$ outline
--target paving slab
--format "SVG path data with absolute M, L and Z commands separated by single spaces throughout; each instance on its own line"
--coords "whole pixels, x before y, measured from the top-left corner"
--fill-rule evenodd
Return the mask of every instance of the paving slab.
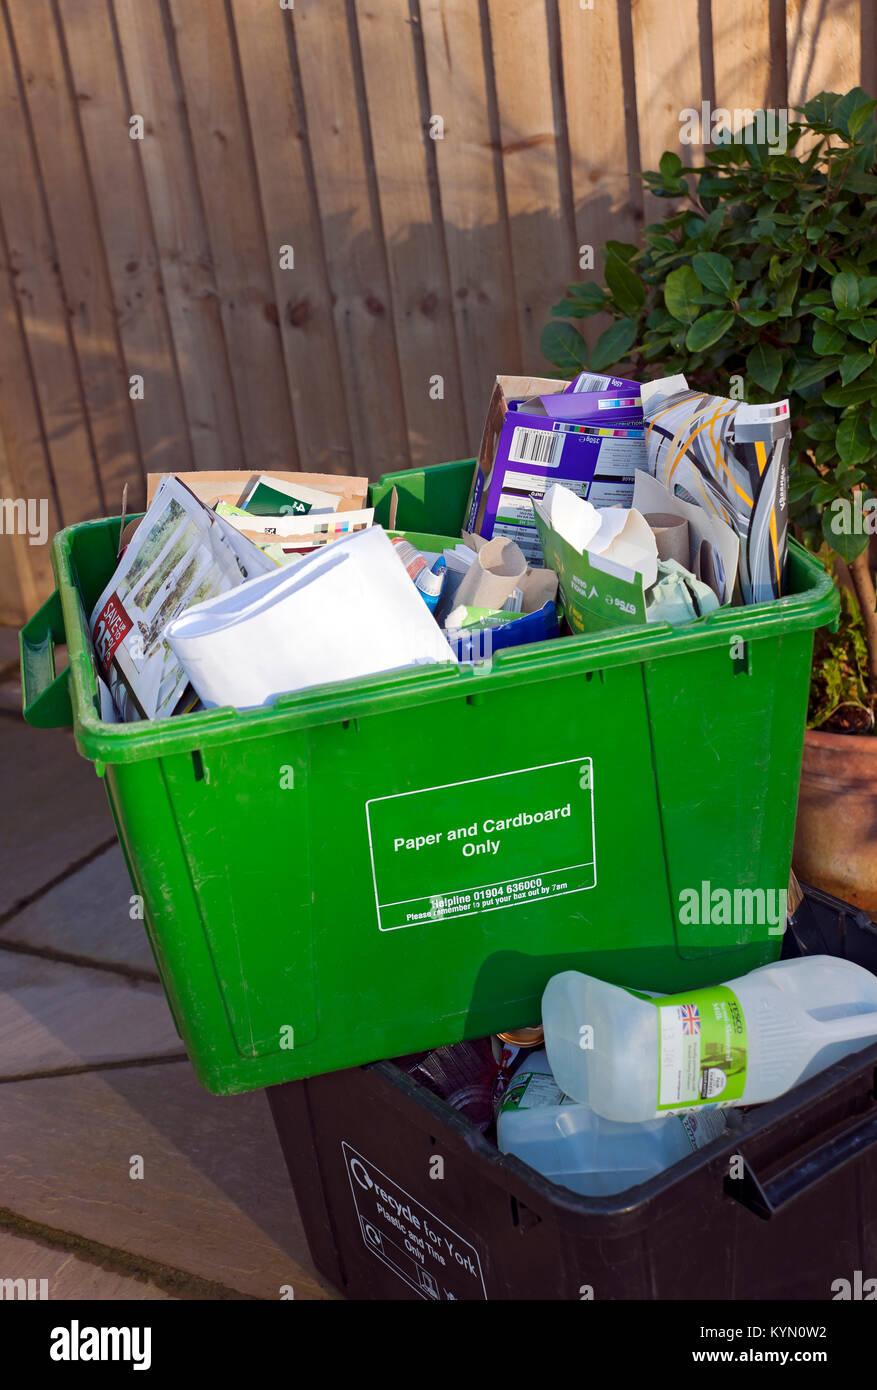
M 182 1048 L 160 985 L 129 979 L 122 975 L 6 950 L 0 945 L 0 1080 L 67 1068 L 181 1054 Z
M 148 1281 L 128 1277 L 82 1259 L 68 1252 L 40 1244 L 32 1240 L 0 1231 L 0 1280 L 29 1280 L 34 1282 L 10 1289 L 9 1285 L 3 1283 L 4 1299 L 30 1297 L 52 1301 L 78 1299 L 116 1301 L 175 1301 L 172 1296 Z
M 132 888 L 120 847 L 117 843 L 10 918 L 0 928 L 0 943 L 15 942 L 37 949 L 55 951 L 149 973 L 157 979 L 157 971 L 142 920 L 130 917 Z
M 92 765 L 77 754 L 70 732 L 32 729 L 18 719 L 2 717 L 0 721 L 0 822 L 4 828 L 0 842 L 0 916 L 10 911 L 90 854 L 114 841 L 115 831 L 105 793 Z
M 264 1096 L 259 1092 L 229 1097 L 213 1097 L 200 1087 L 188 1062 L 5 1083 L 0 1090 L 3 1142 L 0 1146 L 0 1192 L 3 1206 L 17 1215 L 213 1281 L 237 1292 L 269 1300 L 280 1299 L 283 1286 L 292 1286 L 294 1298 L 309 1300 L 338 1297 L 312 1266 L 291 1186 Z M 142 1178 L 132 1178 L 136 1155 L 142 1159 Z

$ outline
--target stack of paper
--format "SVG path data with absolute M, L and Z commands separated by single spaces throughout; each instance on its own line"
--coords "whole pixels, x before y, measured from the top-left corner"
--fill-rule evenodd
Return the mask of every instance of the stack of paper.
M 456 662 L 454 654 L 406 573 L 384 531 L 379 527 L 359 532 L 305 558 L 291 569 L 278 570 L 239 587 L 235 592 L 193 607 L 166 628 L 166 637 L 206 708 L 228 705 L 243 709 L 270 704 L 282 693 L 421 664 Z
M 314 497 L 330 497 L 334 500 L 325 509 L 342 511 L 360 510 L 367 505 L 368 481 L 366 477 L 304 473 L 283 471 L 274 472 L 269 477 L 245 470 L 217 471 L 203 470 L 194 472 L 185 472 L 175 475 L 206 505 L 213 508 L 219 500 L 239 505 L 256 494 L 260 484 L 270 484 L 274 489 L 287 490 L 293 499 L 310 503 L 310 510 L 315 510 Z M 151 473 L 147 475 L 147 501 L 151 502 L 163 475 Z

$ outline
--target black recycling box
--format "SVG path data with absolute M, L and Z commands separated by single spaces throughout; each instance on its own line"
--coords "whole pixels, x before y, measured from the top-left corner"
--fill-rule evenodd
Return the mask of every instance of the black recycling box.
M 606 1199 L 582 1197 L 551 1183 L 515 1157 L 503 1155 L 463 1117 L 388 1061 L 277 1086 L 267 1092 L 313 1258 L 320 1271 L 351 1299 L 505 1300 L 710 1299 L 756 1300 L 861 1298 L 877 1275 L 877 1045 L 845 1059 L 786 1095 L 738 1116 L 740 1127 L 646 1183 Z M 850 959 L 877 973 L 877 926 L 863 913 L 809 887 L 792 928 L 785 934 L 784 955 L 829 953 Z

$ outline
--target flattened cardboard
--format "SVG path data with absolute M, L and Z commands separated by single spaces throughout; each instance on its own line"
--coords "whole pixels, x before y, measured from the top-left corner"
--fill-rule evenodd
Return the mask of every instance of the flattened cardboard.
M 553 483 L 559 483 L 601 508 L 630 505 L 636 471 L 649 467 L 640 410 L 626 402 L 639 388 L 635 382 L 619 388 L 625 399 L 614 399 L 614 392 L 570 395 L 567 383 L 554 380 L 501 376 L 496 378 L 467 507 L 465 529 L 489 539 L 501 534 L 518 543 L 529 563 L 539 564 L 542 557 L 532 508 Z
M 716 589 L 721 604 L 730 602 L 734 591 L 740 547 L 739 539 L 730 526 L 698 505 L 686 502 L 670 493 L 663 483 L 648 474 L 637 474 L 635 483 L 633 505 L 645 514 L 659 513 L 683 517 L 688 523 L 689 554 L 683 562 L 685 567 Z M 718 586 L 711 567 L 709 576 L 698 573 L 698 557 L 705 542 L 720 559 L 724 583 Z
M 204 471 L 179 473 L 175 475 L 208 507 L 213 507 L 220 500 L 236 505 L 246 489 L 255 483 L 261 475 L 260 470 Z M 368 481 L 367 477 L 316 474 L 272 470 L 271 476 L 292 485 L 296 483 L 340 496 L 338 511 L 361 511 L 367 504 Z M 166 473 L 150 473 L 147 477 L 147 506 L 152 501 L 160 481 Z
M 466 511 L 467 519 L 466 530 L 481 535 L 484 521 L 493 469 L 503 425 L 508 413 L 508 401 L 525 400 L 534 396 L 561 394 L 567 389 L 569 382 L 546 378 L 500 375 L 496 379 L 489 404 L 478 454 L 477 463 Z
M 576 635 L 617 626 L 638 626 L 646 623 L 646 606 L 642 574 L 587 553 L 580 554 L 551 527 L 546 514 L 537 501 L 534 505 L 534 513 L 542 547 L 545 565 L 557 572 L 559 597 L 571 629 Z

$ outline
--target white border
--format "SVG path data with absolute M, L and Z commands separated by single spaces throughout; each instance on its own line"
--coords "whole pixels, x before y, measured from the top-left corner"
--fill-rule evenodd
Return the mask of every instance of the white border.
M 426 1301 L 462 1301 L 458 1300 L 431 1300 L 421 1286 L 413 1282 L 406 1273 L 393 1263 L 364 1236 L 363 1223 L 371 1224 L 368 1218 L 361 1213 L 354 1188 L 349 1155 L 359 1159 L 360 1163 L 378 1173 L 387 1183 L 403 1193 L 406 1198 L 420 1208 L 452 1234 L 457 1242 L 466 1247 L 475 1258 L 484 1301 L 488 1301 L 479 1252 L 475 1247 L 421 1201 L 406 1190 L 396 1180 L 392 1179 L 375 1164 L 357 1151 L 343 1138 L 340 1144 L 362 1239 L 366 1249 L 413 1289 Z M 437 1283 L 440 1276 L 436 1276 Z
M 364 802 L 378 927 L 380 932 L 402 930 L 423 926 L 431 921 L 439 923 L 485 912 L 503 910 L 530 905 L 535 899 L 527 902 L 509 903 L 496 908 L 479 907 L 458 914 L 424 918 L 421 922 L 400 924 L 396 927 L 383 927 L 380 909 L 409 902 L 421 901 L 424 897 L 449 896 L 454 892 L 470 892 L 474 889 L 447 890 L 441 894 L 429 894 L 382 905 L 379 901 L 370 818 L 370 806 L 379 802 L 446 789 L 471 785 L 479 782 L 515 776 L 557 767 L 588 764 L 591 772 L 590 785 L 592 840 L 592 859 L 582 864 L 549 871 L 553 873 L 567 872 L 571 868 L 594 867 L 594 882 L 586 887 L 576 888 L 552 896 L 559 897 L 592 890 L 597 886 L 593 761 L 589 754 L 523 769 L 516 769 L 469 779 L 370 798 Z M 541 873 L 530 873 L 519 877 L 542 877 Z M 479 885 L 483 887 L 498 886 L 494 884 Z M 501 882 L 512 881 L 506 876 Z

